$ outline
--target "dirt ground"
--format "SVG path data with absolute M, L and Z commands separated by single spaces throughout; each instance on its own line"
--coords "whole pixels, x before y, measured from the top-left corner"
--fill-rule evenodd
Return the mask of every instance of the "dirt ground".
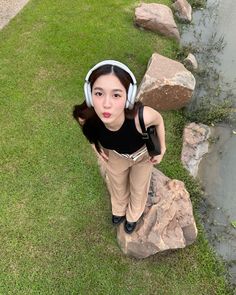
M 12 18 L 30 1 L 28 0 L 0 0 L 0 30 L 6 25 L 7 25 Z

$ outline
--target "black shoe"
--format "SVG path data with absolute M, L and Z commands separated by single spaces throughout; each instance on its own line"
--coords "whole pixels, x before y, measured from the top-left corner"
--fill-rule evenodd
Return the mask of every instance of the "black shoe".
M 120 216 L 112 215 L 112 222 L 114 225 L 118 225 L 122 223 L 124 221 L 125 217 L 126 216 Z
M 131 234 L 134 230 L 136 227 L 137 222 L 129 222 L 126 220 L 124 225 L 124 229 L 127 234 Z

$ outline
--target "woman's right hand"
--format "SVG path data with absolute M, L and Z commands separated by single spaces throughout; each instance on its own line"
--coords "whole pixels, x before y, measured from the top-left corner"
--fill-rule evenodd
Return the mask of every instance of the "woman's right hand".
M 103 161 L 107 162 L 108 160 L 108 156 L 104 151 L 101 147 L 101 149 L 100 153 L 98 152 L 94 144 L 92 144 L 92 147 L 96 154 L 98 158 L 99 158 Z
M 106 162 L 108 162 L 108 157 L 102 148 L 101 151 L 99 154 L 102 159 Z

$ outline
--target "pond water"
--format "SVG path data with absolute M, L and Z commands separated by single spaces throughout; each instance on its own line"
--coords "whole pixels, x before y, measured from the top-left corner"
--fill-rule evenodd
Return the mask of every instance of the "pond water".
M 204 201 L 201 210 L 203 220 L 209 240 L 216 250 L 228 263 L 230 275 L 230 279 L 236 290 L 236 230 L 231 223 L 236 220 L 236 122 L 235 118 L 236 96 L 236 35 L 235 31 L 236 23 L 236 0 L 208 0 L 206 9 L 194 11 L 193 16 L 193 25 L 183 25 L 181 39 L 183 44 L 192 47 L 195 51 L 194 53 L 199 63 L 200 75 L 196 77 L 197 81 L 196 90 L 193 98 L 188 108 L 190 112 L 194 112 L 202 104 L 211 102 L 221 104 L 222 102 L 230 100 L 232 103 L 230 119 L 224 124 L 218 125 L 213 128 L 212 141 L 209 153 L 205 156 L 200 165 L 198 176 L 203 186 L 205 193 Z

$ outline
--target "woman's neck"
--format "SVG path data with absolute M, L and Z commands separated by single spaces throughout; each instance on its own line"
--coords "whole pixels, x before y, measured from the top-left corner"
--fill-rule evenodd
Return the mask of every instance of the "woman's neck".
M 125 114 L 124 114 L 118 118 L 117 119 L 117 120 L 111 123 L 104 123 L 105 127 L 111 131 L 116 131 L 120 129 L 124 123 L 125 119 Z

